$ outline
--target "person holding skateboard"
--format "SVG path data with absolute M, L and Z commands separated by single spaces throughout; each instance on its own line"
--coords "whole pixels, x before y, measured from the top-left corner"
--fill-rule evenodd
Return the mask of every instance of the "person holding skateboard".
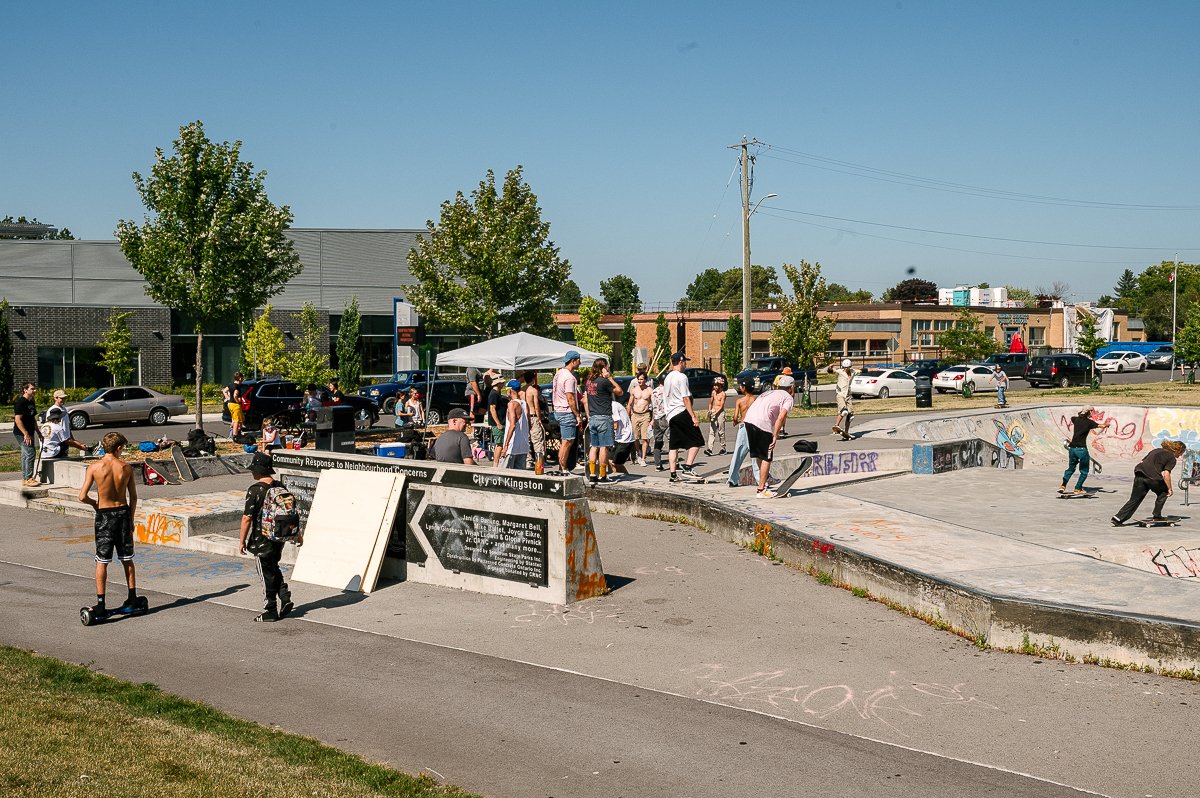
M 274 471 L 271 456 L 260 452 L 253 455 L 248 469 L 255 481 L 247 490 L 240 528 L 239 549 L 241 554 L 252 553 L 257 557 L 259 569 L 264 585 L 265 600 L 263 612 L 253 619 L 257 622 L 275 622 L 287 616 L 293 608 L 290 591 L 279 565 L 286 541 L 268 539 L 261 532 L 261 514 L 269 489 L 283 485 L 274 479 Z
M 794 405 L 794 378 L 783 374 L 778 380 L 776 389 L 764 392 L 757 398 L 746 413 L 744 424 L 750 455 L 759 461 L 759 474 L 757 496 L 761 498 L 775 498 L 777 494 L 768 488 L 767 479 L 775 445 L 787 417 Z
M 1078 465 L 1079 473 L 1073 495 L 1086 495 L 1083 485 L 1089 474 L 1091 465 L 1091 458 L 1087 445 L 1088 435 L 1094 429 L 1107 430 L 1111 424 L 1111 418 L 1101 425 L 1092 418 L 1094 407 L 1085 407 L 1069 421 L 1072 428 L 1072 437 L 1068 443 L 1069 461 L 1059 491 L 1063 494 L 1067 493 L 1069 482 Z
M 1157 495 L 1151 521 L 1165 521 L 1162 512 L 1167 499 L 1173 494 L 1170 473 L 1186 450 L 1186 446 L 1180 441 L 1164 440 L 1158 448 L 1149 453 L 1134 469 L 1134 482 L 1129 500 L 1112 516 L 1111 521 L 1114 526 L 1121 526 L 1131 517 L 1143 500 L 1148 492 L 1153 491 Z
M 849 431 L 853 413 L 853 404 L 851 392 L 852 380 L 856 373 L 852 367 L 852 361 L 846 357 L 836 369 L 832 363 L 828 367 L 828 373 L 837 373 L 837 382 L 835 392 L 837 411 L 837 417 L 832 428 L 833 432 L 842 436 L 842 440 L 847 441 L 852 439 Z
M 129 613 L 146 609 L 146 599 L 137 597 L 133 545 L 133 521 L 136 510 L 137 496 L 132 466 L 121 459 L 121 451 L 129 442 L 120 432 L 110 432 L 103 437 L 102 444 L 105 454 L 101 459 L 89 465 L 77 498 L 80 502 L 94 507 L 96 605 L 84 610 L 85 624 L 88 618 L 103 618 L 115 612 Z M 112 562 L 114 551 L 124 570 L 129 596 L 120 608 L 111 612 L 106 609 L 105 600 L 108 565 Z M 94 483 L 98 497 L 93 499 L 89 494 Z

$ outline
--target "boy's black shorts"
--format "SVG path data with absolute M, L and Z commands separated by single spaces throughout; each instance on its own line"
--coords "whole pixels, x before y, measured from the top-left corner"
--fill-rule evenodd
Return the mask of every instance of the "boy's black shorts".
M 749 455 L 756 460 L 769 462 L 773 461 L 773 449 L 774 441 L 772 432 L 767 432 L 751 424 L 745 424 L 744 428 L 747 436 Z
M 95 520 L 96 562 L 108 564 L 112 562 L 114 551 L 121 562 L 132 561 L 134 557 L 132 519 L 128 506 L 101 508 L 96 510 Z

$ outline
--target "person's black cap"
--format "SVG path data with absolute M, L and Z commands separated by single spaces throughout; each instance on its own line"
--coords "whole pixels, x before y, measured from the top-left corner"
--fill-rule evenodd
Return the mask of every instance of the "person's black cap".
M 261 475 L 269 475 L 275 473 L 270 455 L 262 452 L 255 452 L 249 465 L 249 470 L 252 474 Z

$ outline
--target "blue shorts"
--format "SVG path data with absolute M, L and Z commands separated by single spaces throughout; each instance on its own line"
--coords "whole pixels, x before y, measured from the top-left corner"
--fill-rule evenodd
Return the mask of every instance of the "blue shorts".
M 555 412 L 554 416 L 560 427 L 560 439 L 564 441 L 574 440 L 577 434 L 577 424 L 575 415 L 570 412 Z
M 591 448 L 612 448 L 615 444 L 612 415 L 590 415 L 588 422 L 588 431 Z

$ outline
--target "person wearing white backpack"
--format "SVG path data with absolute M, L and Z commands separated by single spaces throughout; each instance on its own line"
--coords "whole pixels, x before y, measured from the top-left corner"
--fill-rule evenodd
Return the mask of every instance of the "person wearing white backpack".
M 275 473 L 270 455 L 260 452 L 254 454 L 248 469 L 255 480 L 247 490 L 240 530 L 239 551 L 244 554 L 249 553 L 257 557 L 258 569 L 264 584 L 265 603 L 263 612 L 253 619 L 257 622 L 274 622 L 286 617 L 294 607 L 288 585 L 284 580 L 279 564 L 286 540 L 270 540 L 263 532 L 261 515 L 269 492 L 274 488 L 283 489 L 283 485 L 274 478 Z

